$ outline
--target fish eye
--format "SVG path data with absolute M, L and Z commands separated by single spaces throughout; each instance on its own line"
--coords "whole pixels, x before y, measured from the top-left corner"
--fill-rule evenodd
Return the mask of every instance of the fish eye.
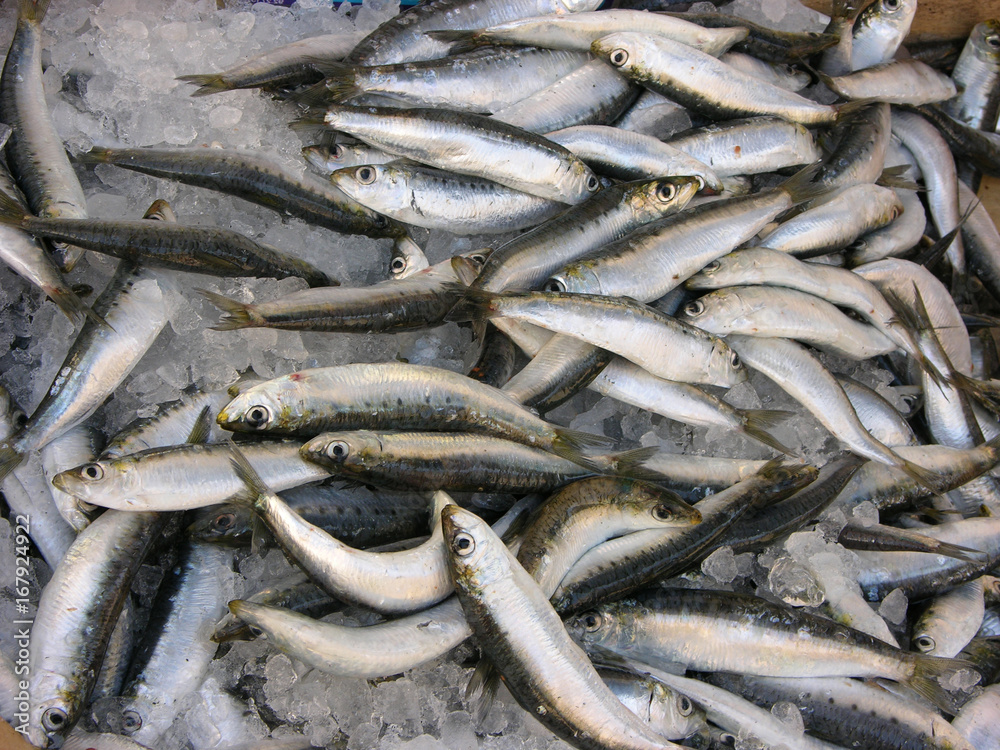
M 900 208 L 896 206 L 894 206 L 891 211 L 891 221 L 893 221 L 900 216 L 902 212 Z
M 330 149 L 330 158 L 337 160 L 341 159 L 344 155 L 344 151 L 343 147 L 339 144 L 334 144 Z
M 587 190 L 593 192 L 597 190 L 600 186 L 600 181 L 594 174 L 588 177 L 586 185 Z
M 719 735 L 719 741 L 724 745 L 730 747 L 735 747 L 737 738 L 730 733 L 723 733 Z
M 452 547 L 456 554 L 463 557 L 470 555 L 474 551 L 476 546 L 474 538 L 469 534 L 464 532 L 460 532 L 453 537 Z
M 715 260 L 705 266 L 702 271 L 704 273 L 713 273 L 717 271 L 721 268 L 721 263 L 719 260 Z
M 28 415 L 23 411 L 19 409 L 12 413 L 12 420 L 15 427 L 19 429 L 24 427 L 28 421 Z
M 380 214 L 376 214 L 371 218 L 376 227 L 380 228 L 384 228 L 388 225 L 388 221 L 386 217 Z
M 694 178 L 696 181 L 698 186 L 697 190 L 700 191 L 704 190 L 706 186 L 706 183 L 703 177 L 699 175 L 695 175 Z
M 883 0 L 882 5 L 883 9 L 890 12 L 893 12 L 897 10 L 901 7 L 901 0 Z
M 355 174 L 358 181 L 359 182 L 366 185 L 371 184 L 376 180 L 376 170 L 370 166 L 362 166 L 357 169 Z
M 619 48 L 612 51 L 609 57 L 611 64 L 617 67 L 621 67 L 627 63 L 629 56 L 627 50 Z
M 704 313 L 705 309 L 704 303 L 700 300 L 695 300 L 686 304 L 684 308 L 684 314 L 689 317 L 697 317 Z
M 104 469 L 99 463 L 93 463 L 84 466 L 81 470 L 81 474 L 83 479 L 96 481 L 102 479 L 104 476 Z
M 245 420 L 246 424 L 252 428 L 257 429 L 261 429 L 267 425 L 271 417 L 269 409 L 265 406 L 261 405 L 256 405 L 247 410 Z
M 474 262 L 481 265 L 485 263 L 487 259 L 485 255 L 478 253 L 475 254 L 471 255 L 470 254 L 469 259 Z
M 922 635 L 914 639 L 914 644 L 918 650 L 924 653 L 928 653 L 934 651 L 936 648 L 936 643 L 935 639 L 927 635 Z
M 333 441 L 326 447 L 326 452 L 329 457 L 335 459 L 342 459 L 347 457 L 349 453 L 349 445 L 343 441 Z
M 62 730 L 66 725 L 68 717 L 66 712 L 62 709 L 53 707 L 46 710 L 42 716 L 42 723 L 44 728 L 50 732 L 56 732 Z
M 122 713 L 123 719 L 123 728 L 126 732 L 133 733 L 141 729 L 143 724 L 142 719 L 138 712 L 131 710 L 127 710 Z
M 583 615 L 582 620 L 586 632 L 591 633 L 599 630 L 602 624 L 602 619 L 601 614 L 594 612 Z
M 735 369 L 742 369 L 742 362 L 738 354 L 734 351 L 733 351 L 730 358 L 731 366 Z
M 543 290 L 550 292 L 561 293 L 566 292 L 566 287 L 562 280 L 556 277 L 551 277 L 546 283 Z
M 399 275 L 407 268 L 407 262 L 405 258 L 401 256 L 397 256 L 390 261 L 390 270 L 392 274 Z
M 214 528 L 219 531 L 227 531 L 234 525 L 236 518 L 234 513 L 223 513 L 215 518 L 213 524 Z
M 659 504 L 653 508 L 652 513 L 657 520 L 664 521 L 670 521 L 674 516 L 671 508 L 664 504 Z
M 669 183 L 662 183 L 657 187 L 656 194 L 658 199 L 664 202 L 669 202 L 674 198 L 677 192 L 675 186 Z
M 683 716 L 688 716 L 694 711 L 694 706 L 690 699 L 686 696 L 680 695 L 677 702 L 679 713 Z
M 248 625 L 248 632 L 256 638 L 263 637 L 264 633 L 261 629 L 252 625 Z
M 1000 35 L 992 34 L 985 37 L 984 42 L 990 47 L 994 49 L 1000 49 Z

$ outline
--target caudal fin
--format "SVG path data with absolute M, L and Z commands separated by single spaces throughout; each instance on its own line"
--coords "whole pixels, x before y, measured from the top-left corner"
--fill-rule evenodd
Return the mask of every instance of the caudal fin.
M 75 322 L 86 318 L 99 325 L 107 326 L 106 321 L 89 306 L 70 288 L 63 286 L 54 288 L 44 288 L 46 294 L 70 320 Z
M 26 20 L 38 22 L 43 20 L 50 4 L 50 0 L 19 0 L 18 11 L 19 20 Z
M 967 682 L 961 678 L 967 676 L 960 673 L 967 670 L 971 675 L 980 676 L 973 663 L 962 659 L 952 659 L 914 654 L 914 674 L 906 683 L 920 695 L 949 714 L 955 714 L 959 705 L 949 689 L 950 684 L 956 684 L 955 691 L 960 690 Z
M 2 483 L 6 477 L 24 461 L 25 457 L 10 445 L 6 443 L 0 446 L 0 483 Z
M 239 329 L 261 325 L 264 321 L 258 316 L 254 316 L 251 311 L 253 304 L 241 303 L 211 291 L 200 288 L 196 290 L 224 313 L 218 324 L 212 329 L 222 331 Z
M 785 446 L 767 431 L 780 422 L 793 416 L 792 412 L 780 410 L 751 409 L 742 411 L 743 423 L 743 432 L 747 435 L 772 448 L 782 453 L 793 456 L 798 456 L 795 452 Z
M 199 97 L 232 90 L 232 86 L 224 80 L 222 74 L 197 74 L 191 75 L 179 76 L 175 79 L 198 86 L 200 87 L 191 94 L 192 97 Z
M 22 226 L 25 220 L 31 217 L 20 204 L 10 195 L 0 190 L 0 223 L 15 226 Z

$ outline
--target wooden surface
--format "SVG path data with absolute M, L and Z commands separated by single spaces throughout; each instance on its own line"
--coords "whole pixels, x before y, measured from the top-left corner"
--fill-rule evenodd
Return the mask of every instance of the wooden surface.
M 966 36 L 975 23 L 991 18 L 1000 18 L 1000 0 L 920 0 L 917 13 L 911 28 L 911 35 L 920 38 L 954 38 Z M 832 4 L 831 0 L 802 0 L 805 5 L 829 15 Z

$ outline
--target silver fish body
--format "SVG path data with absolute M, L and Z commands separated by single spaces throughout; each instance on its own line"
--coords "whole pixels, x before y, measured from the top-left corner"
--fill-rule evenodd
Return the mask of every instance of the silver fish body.
M 977 24 L 972 30 L 952 73 L 952 77 L 960 91 L 956 97 L 942 106 L 945 111 L 955 119 L 979 130 L 995 130 L 1000 102 L 1000 55 L 997 50 L 1000 45 L 1000 24 L 995 20 L 988 20 Z
M 850 70 L 859 70 L 891 60 L 908 34 L 917 10 L 917 0 L 877 0 L 861 12 L 857 19 L 852 34 L 850 61 Z

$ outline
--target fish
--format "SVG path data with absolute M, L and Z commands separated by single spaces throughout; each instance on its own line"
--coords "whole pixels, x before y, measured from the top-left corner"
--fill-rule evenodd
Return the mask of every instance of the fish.
M 316 67 L 317 60 L 340 60 L 352 50 L 357 40 L 351 35 L 345 35 L 341 33 L 308 37 L 291 43 L 270 49 L 220 73 L 183 75 L 176 79 L 200 87 L 190 95 L 197 97 L 244 88 L 272 88 L 289 87 L 317 80 L 323 75 Z
M 49 0 L 21 0 L 18 5 L 17 27 L 0 82 L 0 108 L 12 130 L 6 148 L 11 171 L 25 193 L 30 211 L 44 218 L 82 219 L 88 216 L 85 196 L 48 111 L 42 79 L 42 38 L 41 25 L 49 6 Z M 70 272 L 83 255 L 82 248 L 59 244 L 56 249 L 61 255 L 59 262 L 62 271 Z
M 600 181 L 579 159 L 562 147 L 522 129 L 480 115 L 425 108 L 396 109 L 381 107 L 355 107 L 334 104 L 325 111 L 324 122 L 329 128 L 348 133 L 368 144 L 427 165 L 487 179 L 533 195 L 573 205 L 584 201 L 599 189 Z
M 1000 79 L 1000 22 L 992 19 L 975 24 L 954 67 L 952 77 L 960 93 L 950 101 L 942 103 L 942 109 L 954 119 L 975 129 L 988 131 L 995 130 L 1000 104 L 1000 97 L 996 94 L 997 84 Z
M 450 505 L 442 514 L 449 563 L 458 597 L 474 635 L 518 703 L 554 732 L 584 750 L 603 748 L 677 748 L 623 706 L 599 676 L 582 650 L 570 639 L 560 619 L 538 587 L 485 522 L 466 510 Z

